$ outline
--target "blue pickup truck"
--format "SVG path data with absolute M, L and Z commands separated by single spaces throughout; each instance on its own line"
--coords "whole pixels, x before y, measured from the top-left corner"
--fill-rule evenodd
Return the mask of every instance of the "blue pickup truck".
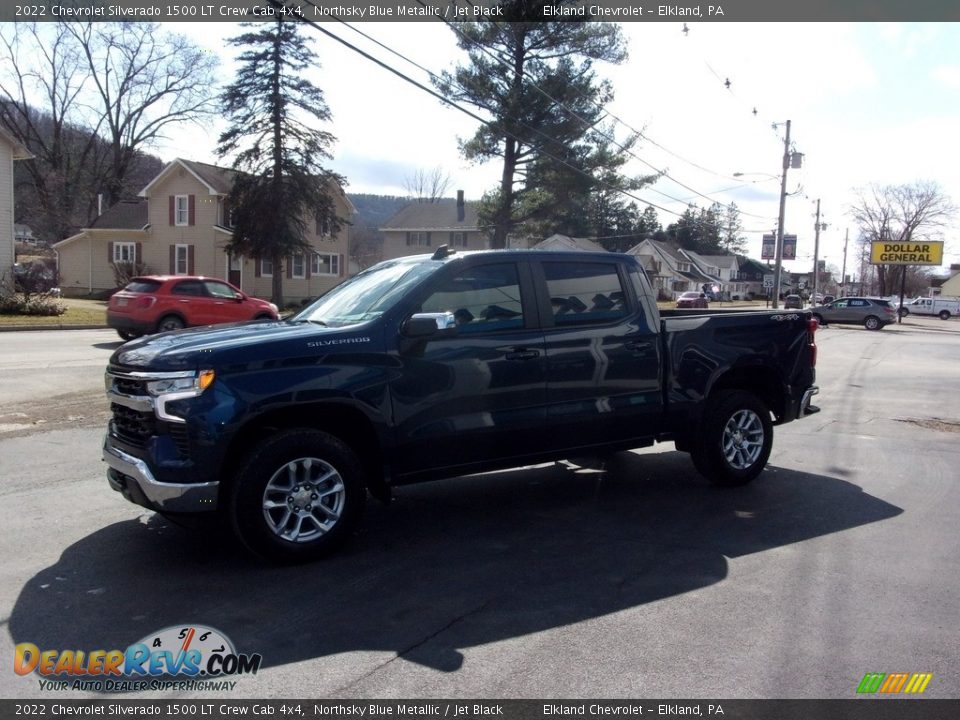
M 700 473 L 719 485 L 741 485 L 755 478 L 768 463 L 774 427 L 815 412 L 816 322 L 805 312 L 659 312 L 650 281 L 634 257 L 619 254 L 510 251 L 458 253 L 442 246 L 434 254 L 385 261 L 343 283 L 288 320 L 190 329 L 127 342 L 111 356 L 105 379 L 112 415 L 103 450 L 110 486 L 135 503 L 170 516 L 221 513 L 246 548 L 273 561 L 299 561 L 325 554 L 347 538 L 359 520 L 368 494 L 388 502 L 392 486 L 570 457 L 613 452 L 670 441 L 689 454 Z

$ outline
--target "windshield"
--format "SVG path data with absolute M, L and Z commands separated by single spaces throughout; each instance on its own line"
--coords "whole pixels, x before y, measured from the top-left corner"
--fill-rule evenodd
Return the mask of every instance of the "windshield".
M 435 261 L 401 259 L 380 263 L 338 286 L 296 315 L 292 320 L 303 322 L 307 321 L 331 327 L 340 327 L 361 323 L 377 318 L 392 307 L 408 290 L 443 264 Z

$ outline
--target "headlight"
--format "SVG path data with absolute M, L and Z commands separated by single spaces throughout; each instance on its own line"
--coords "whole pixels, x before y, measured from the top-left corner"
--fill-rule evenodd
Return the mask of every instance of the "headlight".
M 154 396 L 167 395 L 173 393 L 186 393 L 199 394 L 212 384 L 215 378 L 215 372 L 211 370 L 203 370 L 192 376 L 159 379 L 147 382 L 147 391 Z

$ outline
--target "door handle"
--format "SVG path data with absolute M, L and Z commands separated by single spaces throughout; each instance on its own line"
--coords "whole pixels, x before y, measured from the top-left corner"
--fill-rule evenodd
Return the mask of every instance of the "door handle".
M 539 350 L 533 349 L 518 348 L 504 355 L 507 360 L 530 360 L 538 358 L 540 354 Z

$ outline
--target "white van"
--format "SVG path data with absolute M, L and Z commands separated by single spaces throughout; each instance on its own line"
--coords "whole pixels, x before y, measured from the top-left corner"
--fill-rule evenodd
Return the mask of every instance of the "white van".
M 960 315 L 960 298 L 943 297 L 922 297 L 904 303 L 901 313 L 904 316 L 911 314 L 937 316 L 944 320 L 947 320 L 954 316 Z

